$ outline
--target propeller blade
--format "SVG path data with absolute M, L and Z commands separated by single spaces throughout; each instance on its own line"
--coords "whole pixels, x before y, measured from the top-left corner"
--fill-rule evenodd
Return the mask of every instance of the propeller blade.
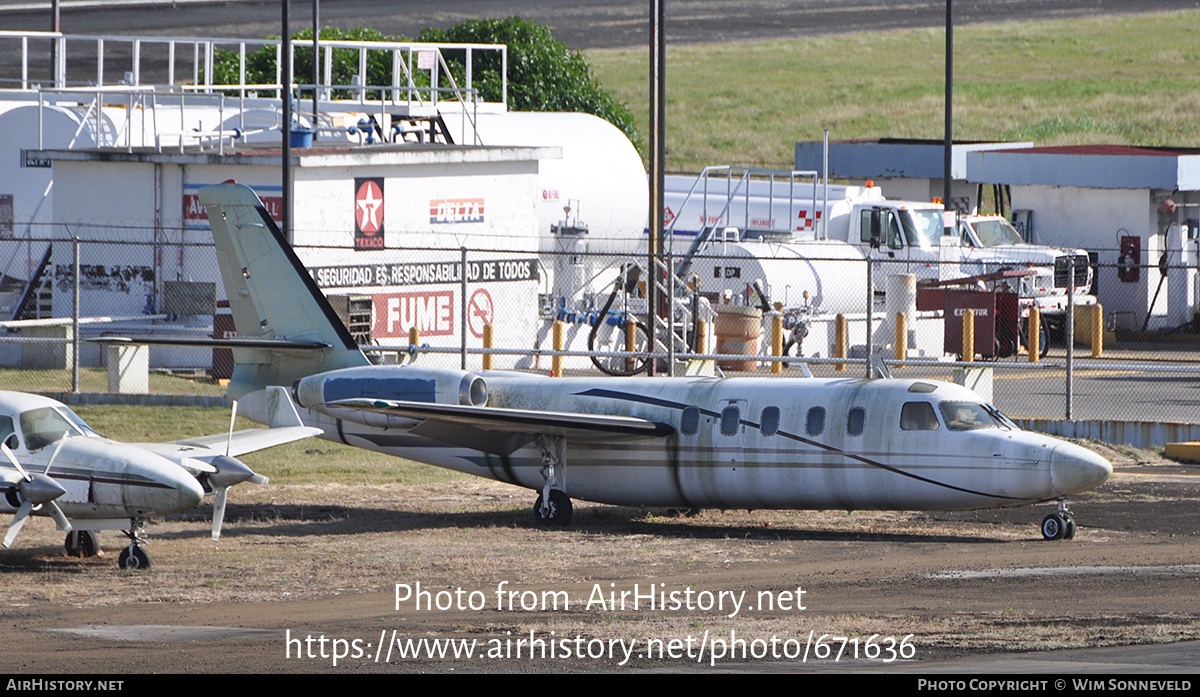
M 48 475 L 51 467 L 67 439 L 67 437 L 64 433 L 64 436 L 58 440 L 57 444 L 51 456 L 43 473 Z
M 230 427 L 227 443 L 226 457 L 230 456 L 234 428 L 237 412 L 237 401 L 233 399 L 232 403 Z
M 6 444 L 0 443 L 0 450 L 13 466 L 27 481 L 31 481 L 31 477 L 21 465 L 10 448 Z
M 215 494 L 213 517 L 212 539 L 218 542 L 220 535 L 226 506 L 228 487 L 218 487 Z
M 51 517 L 55 520 L 59 530 L 70 533 L 73 527 L 57 504 L 49 501 L 46 505 Z
M 18 509 L 10 526 L 3 539 L 3 546 L 8 549 L 22 528 L 33 506 L 31 501 L 25 500 Z

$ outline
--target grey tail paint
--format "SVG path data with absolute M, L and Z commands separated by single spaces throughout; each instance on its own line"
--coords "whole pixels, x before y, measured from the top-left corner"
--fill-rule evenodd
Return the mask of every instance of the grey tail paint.
M 233 348 L 235 367 L 227 394 L 232 400 L 274 384 L 289 387 L 298 379 L 320 372 L 370 364 L 292 249 L 256 194 L 244 185 L 228 182 L 200 190 L 199 197 L 207 212 L 238 337 L 281 339 L 317 342 L 328 346 L 320 349 L 274 348 Z

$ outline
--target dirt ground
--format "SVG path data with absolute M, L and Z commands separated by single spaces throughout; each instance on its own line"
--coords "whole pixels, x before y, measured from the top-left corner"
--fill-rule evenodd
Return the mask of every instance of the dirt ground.
M 471 478 L 410 486 L 242 486 L 234 493 L 220 544 L 208 540 L 207 507 L 149 528 L 153 569 L 131 573 L 115 568 L 121 536 L 103 532 L 104 555 L 84 560 L 63 557 L 60 533 L 45 519 L 32 519 L 13 549 L 0 553 L 0 671 L 23 673 L 478 671 L 614 671 L 646 669 L 775 669 L 825 663 L 829 670 L 885 668 L 891 658 L 908 665 L 970 654 L 1173 642 L 1200 639 L 1200 516 L 1200 466 L 1145 461 L 1145 454 L 1108 449 L 1118 473 L 1098 490 L 1070 501 L 1080 529 L 1072 542 L 1041 541 L 1037 525 L 1053 505 L 962 513 L 706 511 L 695 517 L 580 503 L 571 530 L 542 530 L 531 527 L 530 492 Z M 430 657 L 444 639 L 464 640 L 458 657 Z M 410 647 L 423 654 L 400 657 Z

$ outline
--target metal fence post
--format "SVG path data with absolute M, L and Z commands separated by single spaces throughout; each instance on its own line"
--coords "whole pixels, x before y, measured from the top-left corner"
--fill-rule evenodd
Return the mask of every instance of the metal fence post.
M 467 263 L 467 249 L 464 245 L 461 249 L 461 287 L 460 320 L 461 324 L 460 333 L 460 368 L 466 371 L 467 363 L 467 332 L 468 318 L 467 314 L 468 310 L 467 285 L 468 272 Z
M 80 393 L 80 362 L 79 358 L 80 342 L 80 308 L 81 286 L 80 242 L 77 232 L 73 237 L 73 293 L 72 334 L 72 393 Z
M 1074 331 L 1075 319 L 1074 315 L 1075 259 L 1074 255 L 1069 255 L 1067 259 L 1067 304 L 1065 334 L 1066 354 L 1065 414 L 1065 419 L 1073 419 L 1073 381 L 1074 359 Z

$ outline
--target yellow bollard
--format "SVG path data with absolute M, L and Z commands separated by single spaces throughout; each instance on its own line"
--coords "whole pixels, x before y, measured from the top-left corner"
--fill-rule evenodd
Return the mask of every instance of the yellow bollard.
M 783 328 L 782 315 L 775 313 L 772 318 L 771 356 L 778 357 L 782 355 L 783 339 Z M 783 369 L 783 365 L 781 361 L 773 361 L 771 364 L 771 373 L 776 374 L 782 373 Z
M 1090 308 L 1092 358 L 1098 358 L 1102 357 L 1103 351 L 1103 336 L 1104 332 L 1102 306 L 1098 303 Z
M 485 323 L 483 329 L 483 349 L 489 349 L 493 348 L 493 325 L 490 323 Z M 489 353 L 485 353 L 482 358 L 482 370 L 491 370 L 493 367 L 493 356 Z
M 636 351 L 636 323 L 632 317 L 627 317 L 625 325 L 625 344 L 624 351 L 631 353 Z M 636 359 L 631 357 L 626 359 L 626 371 L 633 371 L 636 366 Z
M 708 341 L 708 334 L 707 321 L 703 319 L 699 319 L 696 323 L 696 353 L 703 354 L 707 353 Z
M 906 314 L 902 313 L 896 313 L 895 336 L 895 351 L 894 356 L 897 361 L 902 361 L 906 359 L 907 355 L 907 337 Z M 901 362 L 893 367 L 900 368 L 905 367 Z
M 1027 336 L 1029 363 L 1037 363 L 1040 359 L 1040 312 L 1036 305 L 1031 307 L 1028 320 L 1028 338 Z
M 847 325 L 845 316 L 842 314 L 837 314 L 835 320 L 835 340 L 834 357 L 844 359 L 847 355 Z M 835 371 L 846 371 L 846 363 L 839 363 L 835 365 Z
M 564 324 L 560 321 L 555 321 L 552 326 L 552 347 L 554 351 L 562 351 L 564 343 Z M 562 377 L 562 355 L 554 355 L 552 358 L 552 364 L 551 377 Z
M 974 346 L 974 309 L 965 309 L 963 317 L 962 360 L 965 362 L 973 362 L 975 353 Z
M 418 345 L 420 336 L 418 328 L 415 325 L 409 329 L 409 345 L 414 346 Z

